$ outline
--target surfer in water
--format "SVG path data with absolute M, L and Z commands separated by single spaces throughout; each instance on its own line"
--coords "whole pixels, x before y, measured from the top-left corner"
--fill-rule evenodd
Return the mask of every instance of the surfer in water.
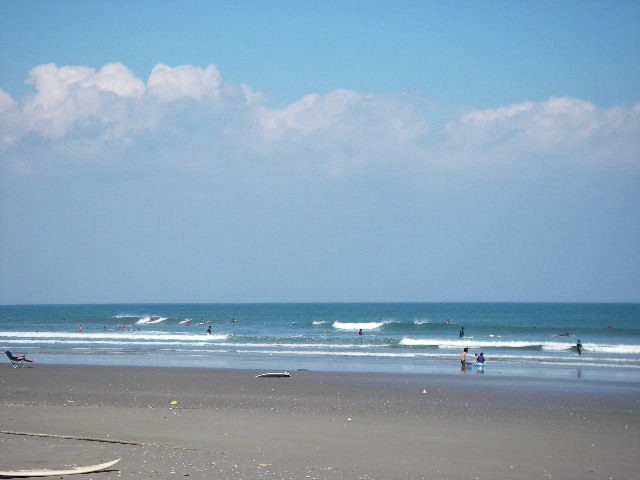
M 364 334 L 363 329 L 360 329 L 358 333 L 359 336 L 363 336 Z
M 212 334 L 212 330 L 210 324 L 207 329 L 207 334 L 210 335 Z
M 576 347 L 578 355 L 582 355 L 581 354 L 583 350 L 583 346 L 580 339 L 579 340 L 578 338 Z
M 459 338 L 464 338 L 464 327 L 461 327 L 459 333 Z

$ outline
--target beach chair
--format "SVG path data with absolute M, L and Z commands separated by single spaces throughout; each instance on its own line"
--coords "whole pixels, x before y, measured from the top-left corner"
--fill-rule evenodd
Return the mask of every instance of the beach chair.
M 10 351 L 5 351 L 5 353 L 9 359 L 13 368 L 17 368 L 22 367 L 26 365 L 27 361 L 23 356 L 17 357 L 13 355 Z

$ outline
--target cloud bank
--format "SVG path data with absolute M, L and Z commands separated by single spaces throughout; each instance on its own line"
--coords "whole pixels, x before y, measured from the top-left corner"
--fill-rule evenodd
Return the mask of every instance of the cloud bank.
M 323 172 L 329 175 L 347 175 L 369 168 L 399 168 L 417 172 L 432 169 L 467 168 L 474 165 L 514 165 L 542 161 L 562 164 L 630 168 L 640 167 L 640 103 L 601 109 L 586 100 L 566 97 L 537 102 L 530 101 L 483 110 L 464 108 L 445 113 L 418 94 L 376 95 L 343 90 L 309 94 L 289 105 L 275 108 L 249 86 L 226 83 L 216 67 L 155 65 L 146 82 L 121 63 L 110 63 L 97 70 L 84 66 L 38 65 L 30 71 L 28 81 L 34 92 L 18 100 L 0 89 L 0 158 L 5 168 L 24 172 L 24 167 L 37 168 L 38 149 L 56 153 L 57 161 L 117 163 L 117 155 L 125 155 L 138 147 L 149 149 L 163 166 L 178 166 L 186 154 L 194 168 L 206 168 L 228 158 L 256 161 L 279 168 Z

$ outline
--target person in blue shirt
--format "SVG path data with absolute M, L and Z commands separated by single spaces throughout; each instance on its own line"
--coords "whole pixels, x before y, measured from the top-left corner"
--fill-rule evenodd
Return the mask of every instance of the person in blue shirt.
M 476 358 L 476 362 L 478 363 L 482 363 L 482 365 L 485 361 L 485 358 L 483 353 L 481 352 Z

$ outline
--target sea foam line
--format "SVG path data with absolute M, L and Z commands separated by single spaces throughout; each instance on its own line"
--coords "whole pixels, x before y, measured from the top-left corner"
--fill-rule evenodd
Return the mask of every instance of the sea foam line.
M 366 330 L 375 330 L 388 323 L 391 323 L 391 321 L 375 322 L 364 322 L 360 323 L 352 322 L 344 322 L 336 321 L 331 325 L 335 328 L 341 330 L 354 330 L 356 331 L 361 329 Z
M 54 332 L 5 332 L 0 332 L 0 339 L 8 340 L 12 338 L 29 339 L 81 339 L 85 338 L 96 339 L 107 339 L 168 340 L 182 340 L 186 341 L 193 340 L 223 340 L 229 338 L 231 334 L 215 334 L 209 335 L 205 333 L 195 334 L 172 334 L 161 332 L 148 332 L 130 331 L 116 332 L 86 333 Z
M 325 348 L 334 349 L 356 349 L 361 350 L 382 348 L 391 346 L 387 344 L 312 344 L 308 343 L 304 344 L 288 343 L 239 343 L 211 341 L 212 340 L 224 340 L 224 338 L 213 338 L 208 336 L 199 336 L 197 341 L 168 341 L 164 339 L 155 338 L 151 340 L 142 341 L 138 338 L 129 340 L 123 339 L 82 339 L 78 338 L 70 339 L 43 339 L 33 340 L 33 344 L 68 345 L 98 344 L 101 345 L 125 345 L 160 346 L 164 345 L 183 346 L 207 346 L 213 343 L 217 346 L 241 348 L 278 348 L 311 349 Z M 10 339 L 3 342 L 7 344 L 15 344 L 26 345 L 32 342 L 21 339 Z
M 400 345 L 409 346 L 437 347 L 441 349 L 459 349 L 465 347 L 472 349 L 511 348 L 539 348 L 544 351 L 561 351 L 574 349 L 576 344 L 572 342 L 528 341 L 511 341 L 468 339 L 463 338 L 458 340 L 442 339 L 418 339 L 404 337 L 399 343 Z M 588 343 L 583 343 L 584 350 L 592 352 L 602 353 L 625 354 L 640 354 L 640 345 L 634 344 L 600 344 Z

